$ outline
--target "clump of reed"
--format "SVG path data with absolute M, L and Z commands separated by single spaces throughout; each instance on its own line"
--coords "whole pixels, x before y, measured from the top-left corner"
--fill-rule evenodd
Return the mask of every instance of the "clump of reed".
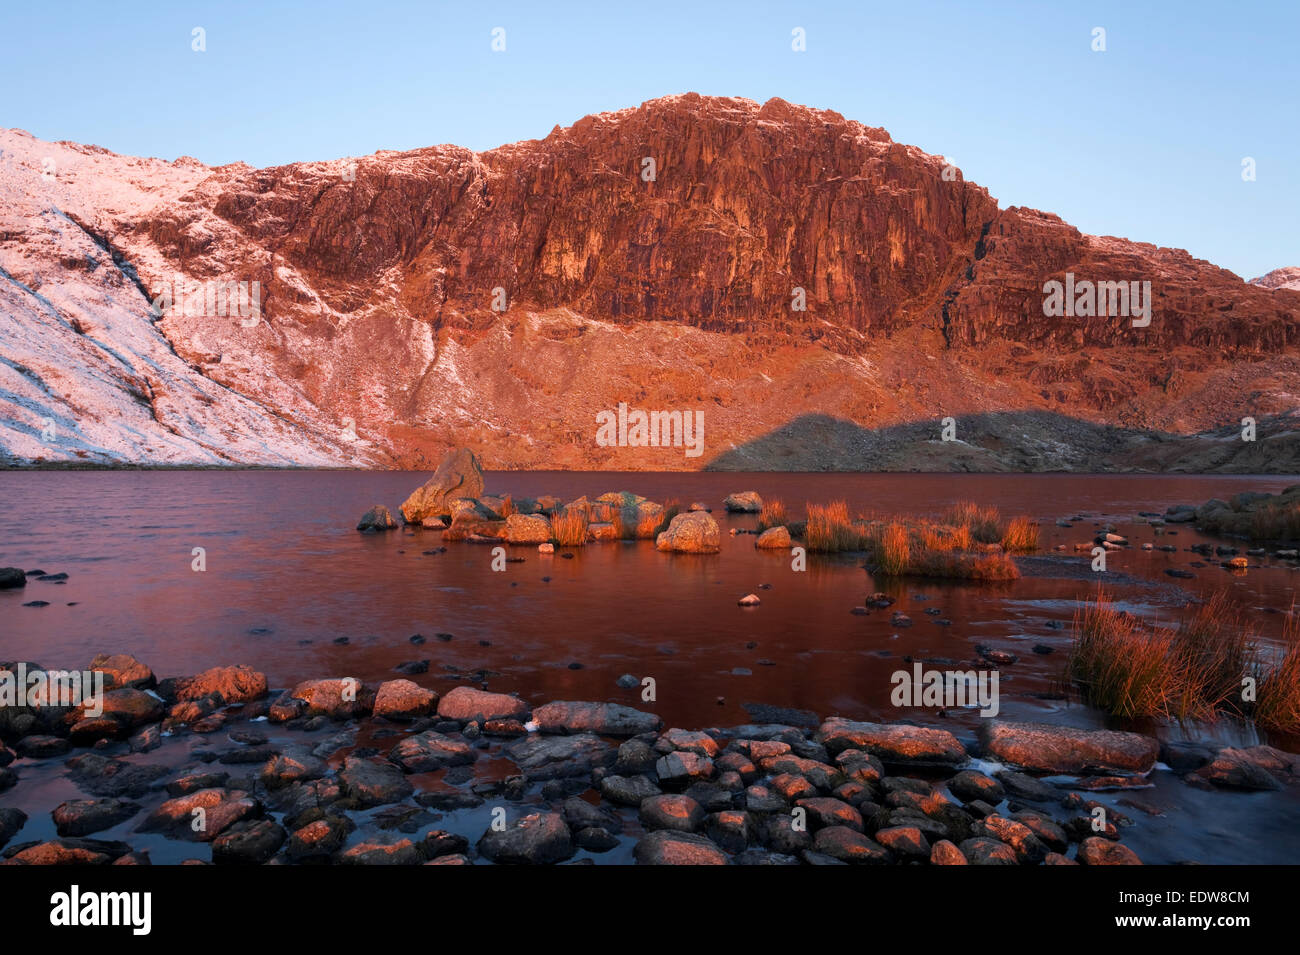
M 878 558 L 881 572 L 890 575 L 901 575 L 906 573 L 911 564 L 911 556 L 910 535 L 905 527 L 898 523 L 890 523 L 881 534 L 878 550 Z
M 767 498 L 763 503 L 758 520 L 757 528 L 760 533 L 773 527 L 788 525 L 788 515 L 783 501 L 779 499 Z
M 554 542 L 561 546 L 582 546 L 587 542 L 588 532 L 588 512 L 582 507 L 566 507 L 556 513 L 552 520 L 552 530 Z
M 1251 718 L 1259 725 L 1287 732 L 1300 731 L 1300 631 L 1293 613 L 1284 631 L 1285 648 L 1278 662 L 1266 661 L 1224 591 L 1215 594 L 1186 619 L 1173 628 L 1149 628 L 1136 617 L 1117 609 L 1101 591 L 1074 619 L 1074 639 L 1065 663 L 1067 677 L 1078 686 L 1090 703 L 1116 716 L 1211 721 L 1224 712 Z M 1253 681 L 1257 691 L 1253 700 L 1242 691 Z
M 1011 553 L 1030 553 L 1038 550 L 1040 538 L 1038 525 L 1027 517 L 1015 517 L 1008 522 L 1001 535 L 1001 545 L 1004 552 Z
M 515 513 L 515 509 L 511 494 L 506 494 L 502 500 L 499 512 L 501 518 L 506 519 L 510 516 Z
M 804 534 L 806 549 L 811 552 L 830 553 L 863 550 L 867 544 L 864 534 L 850 519 L 846 501 L 840 500 L 824 505 L 808 503 L 807 508 L 807 519 Z
M 956 527 L 965 527 L 976 542 L 989 544 L 1001 542 L 1002 536 L 1000 514 L 996 507 L 979 505 L 970 501 L 960 501 L 953 504 L 944 516 L 942 523 Z
M 1300 732 L 1300 617 L 1293 606 L 1283 630 L 1284 645 L 1280 658 L 1271 665 L 1262 662 L 1257 665 L 1257 700 L 1252 714 L 1256 723 L 1269 729 L 1293 733 Z

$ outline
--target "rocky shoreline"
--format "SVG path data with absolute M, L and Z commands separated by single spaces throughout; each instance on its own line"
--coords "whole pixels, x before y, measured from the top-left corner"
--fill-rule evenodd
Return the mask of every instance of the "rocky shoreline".
M 310 680 L 274 693 L 263 674 L 247 666 L 217 667 L 191 677 L 156 680 L 149 667 L 128 655 L 98 656 L 89 668 L 105 675 L 102 714 L 87 716 L 83 707 L 9 706 L 0 709 L 0 786 L 5 804 L 21 796 L 28 776 L 57 766 L 83 796 L 48 807 L 55 837 L 21 839 L 43 825 L 18 808 L 0 808 L 1 864 L 150 864 L 150 851 L 131 842 L 159 838 L 184 847 L 186 864 L 541 864 L 610 861 L 644 864 L 1140 864 L 1121 836 L 1135 821 L 1089 797 L 1096 792 L 1145 788 L 1153 771 L 1171 771 L 1196 788 L 1274 790 L 1300 783 L 1300 758 L 1267 746 L 1218 749 L 1160 742 L 1142 734 L 999 720 L 983 721 L 976 738 L 962 739 L 943 728 L 825 718 L 815 728 L 776 722 L 694 730 L 666 728 L 655 713 L 600 701 L 555 701 L 535 706 L 517 697 L 461 685 L 442 695 L 405 678 L 370 685 L 348 677 Z

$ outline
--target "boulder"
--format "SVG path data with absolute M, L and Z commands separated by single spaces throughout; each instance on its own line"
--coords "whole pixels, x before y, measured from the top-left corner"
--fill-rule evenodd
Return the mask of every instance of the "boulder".
M 427 517 L 440 517 L 451 513 L 450 501 L 460 498 L 478 498 L 484 491 L 483 471 L 480 461 L 472 451 L 462 448 L 450 451 L 445 455 L 432 477 L 423 485 L 411 494 L 401 507 L 402 516 L 407 524 L 418 524 Z
M 1220 750 L 1210 762 L 1190 775 L 1222 788 L 1252 791 L 1280 790 L 1283 784 L 1278 780 L 1287 778 L 1289 768 L 1285 759 L 1270 758 L 1270 754 L 1285 755 L 1270 747 L 1258 746 L 1247 749 L 1225 748 Z
M 442 697 L 437 703 L 437 714 L 443 718 L 462 722 L 475 721 L 483 722 L 498 719 L 517 719 L 526 717 L 529 710 L 528 704 L 519 698 L 504 694 L 488 692 L 465 686 L 458 686 Z
M 219 695 L 224 702 L 229 704 L 250 702 L 264 697 L 268 691 L 268 682 L 264 674 L 244 665 L 211 668 L 195 676 L 168 681 L 174 698 L 179 701 L 196 701 L 212 695 Z
M 670 829 L 683 832 L 694 832 L 699 830 L 705 821 L 706 813 L 696 800 L 684 795 L 674 794 L 665 794 L 649 797 L 641 802 L 639 808 L 639 818 L 647 830 Z
M 98 701 L 83 702 L 68 719 L 74 723 L 84 718 L 90 710 L 102 707 L 102 717 L 114 720 L 125 729 L 129 730 L 162 719 L 164 708 L 163 701 L 150 692 L 129 687 L 105 691 Z
M 230 827 L 212 842 L 212 858 L 214 863 L 254 865 L 262 865 L 274 857 L 286 840 L 288 833 L 273 819 L 246 820 Z
M 1039 723 L 994 720 L 981 723 L 979 734 L 984 752 L 1000 761 L 1030 770 L 1058 774 L 1124 775 L 1129 774 L 1145 775 L 1153 768 L 1159 753 L 1159 744 L 1155 739 L 1136 733 L 1105 730 L 1085 730 Z
M 725 852 L 709 839 L 698 834 L 662 829 L 650 833 L 637 843 L 634 849 L 635 861 L 640 865 L 727 865 L 729 860 Z
M 104 673 L 105 689 L 128 687 L 138 689 L 150 689 L 156 684 L 155 676 L 149 667 L 128 654 L 115 654 L 111 655 L 99 654 L 92 659 L 88 669 Z
M 947 730 L 920 727 L 902 724 L 887 724 L 851 721 L 839 718 L 833 718 L 824 722 L 819 729 L 818 737 L 832 756 L 850 748 L 860 750 L 877 757 L 884 763 L 919 765 L 958 765 L 967 761 L 967 754 L 959 741 Z
M 364 514 L 358 523 L 356 529 L 363 532 L 375 532 L 395 529 L 398 525 L 385 505 L 375 505 Z
M 550 540 L 552 533 L 550 522 L 546 517 L 538 515 L 528 515 L 516 513 L 506 518 L 506 539 L 509 544 L 541 544 Z
M 620 704 L 572 701 L 555 701 L 534 709 L 531 717 L 542 733 L 592 733 L 600 735 L 628 737 L 658 730 L 663 723 L 657 715 L 637 710 Z
M 25 571 L 21 568 L 9 567 L 0 568 L 0 590 L 9 589 L 17 589 L 25 587 L 27 580 Z
M 887 864 L 894 860 L 891 852 L 862 833 L 844 826 L 830 826 L 818 831 L 813 840 L 813 850 L 843 862 L 863 864 Z
M 339 781 L 346 796 L 355 800 L 363 807 L 369 807 L 399 802 L 411 796 L 414 791 L 412 784 L 406 779 L 401 769 L 392 764 L 350 756 L 345 759 L 343 771 L 339 773 Z
M 438 698 L 436 692 L 424 688 L 409 680 L 400 679 L 382 682 L 375 697 L 372 714 L 394 720 L 408 720 L 429 715 L 435 710 Z
M 1082 840 L 1076 855 L 1077 862 L 1082 865 L 1142 865 L 1141 860 L 1132 850 L 1111 840 L 1096 836 Z
M 762 500 L 758 493 L 753 491 L 730 493 L 724 500 L 724 507 L 728 512 L 737 513 L 757 513 L 761 512 L 763 504 Z
M 562 815 L 552 812 L 533 812 L 519 819 L 503 831 L 488 830 L 477 844 L 480 853 L 500 864 L 552 864 L 570 858 L 575 851 L 569 829 Z
M 476 760 L 477 753 L 469 744 L 433 731 L 427 731 L 405 738 L 395 745 L 389 753 L 389 759 L 408 773 L 425 773 L 451 766 L 466 765 Z
M 352 846 L 338 856 L 338 861 L 343 864 L 352 865 L 381 865 L 385 866 L 404 865 L 422 865 L 425 860 L 423 853 L 408 839 L 402 839 L 392 843 L 364 842 Z
M 306 705 L 305 713 L 309 716 L 321 715 L 336 719 L 348 719 L 370 714 L 374 701 L 374 694 L 355 678 L 309 680 L 299 684 L 290 692 L 293 698 L 302 700 Z
M 616 753 L 610 745 L 595 735 L 585 733 L 571 736 L 544 736 L 540 734 L 529 734 L 506 745 L 503 751 L 524 773 L 529 780 L 546 780 L 590 775 L 595 768 L 608 766 L 616 760 Z
M 659 551 L 708 554 L 717 553 L 720 549 L 720 533 L 717 523 L 707 512 L 697 511 L 676 515 L 665 530 L 656 537 L 656 547 Z
M 788 550 L 792 545 L 791 536 L 786 526 L 777 526 L 766 529 L 758 536 L 755 542 L 755 547 L 761 549 L 779 549 Z
M 78 837 L 109 829 L 129 819 L 141 810 L 141 805 L 132 801 L 114 798 L 86 800 L 82 799 L 65 801 L 53 810 L 52 815 L 58 835 Z

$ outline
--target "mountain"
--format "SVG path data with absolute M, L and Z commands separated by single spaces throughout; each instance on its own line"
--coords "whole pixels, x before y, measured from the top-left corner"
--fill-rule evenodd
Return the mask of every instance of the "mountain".
M 1270 289 L 1281 289 L 1300 290 L 1300 267 L 1285 267 L 1270 271 L 1264 275 L 1251 280 L 1250 284 Z
M 47 462 L 381 466 L 422 466 L 452 444 L 473 447 L 491 467 L 634 469 L 1300 470 L 1300 291 L 1260 287 L 1179 250 L 1081 233 L 1050 213 L 1000 205 L 943 160 L 836 113 L 787 104 L 684 94 L 555 128 L 547 137 L 480 152 L 449 146 L 263 169 L 117 156 L 97 147 L 43 142 L 17 130 L 0 133 L 0 455 L 9 463 Z M 596 441 L 598 413 L 630 409 L 698 412 L 705 426 L 702 455 L 676 447 L 610 447 Z M 1150 282 L 1150 319 L 1044 313 L 1046 282 Z M 1257 441 L 1240 441 L 1241 418 L 1257 420 Z M 957 441 L 939 441 L 945 417 L 954 417 Z M 239 282 L 248 319 L 237 315 Z

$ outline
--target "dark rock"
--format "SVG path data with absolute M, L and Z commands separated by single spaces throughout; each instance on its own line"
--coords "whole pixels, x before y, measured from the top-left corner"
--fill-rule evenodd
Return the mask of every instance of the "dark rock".
M 560 814 L 551 812 L 534 812 L 519 819 L 503 831 L 489 830 L 479 841 L 478 848 L 481 854 L 500 864 L 553 864 L 570 858 L 575 852 L 568 826 Z
M 114 798 L 91 800 L 70 800 L 60 805 L 51 813 L 59 836 L 83 836 L 111 828 L 137 814 L 142 808 L 138 803 Z

